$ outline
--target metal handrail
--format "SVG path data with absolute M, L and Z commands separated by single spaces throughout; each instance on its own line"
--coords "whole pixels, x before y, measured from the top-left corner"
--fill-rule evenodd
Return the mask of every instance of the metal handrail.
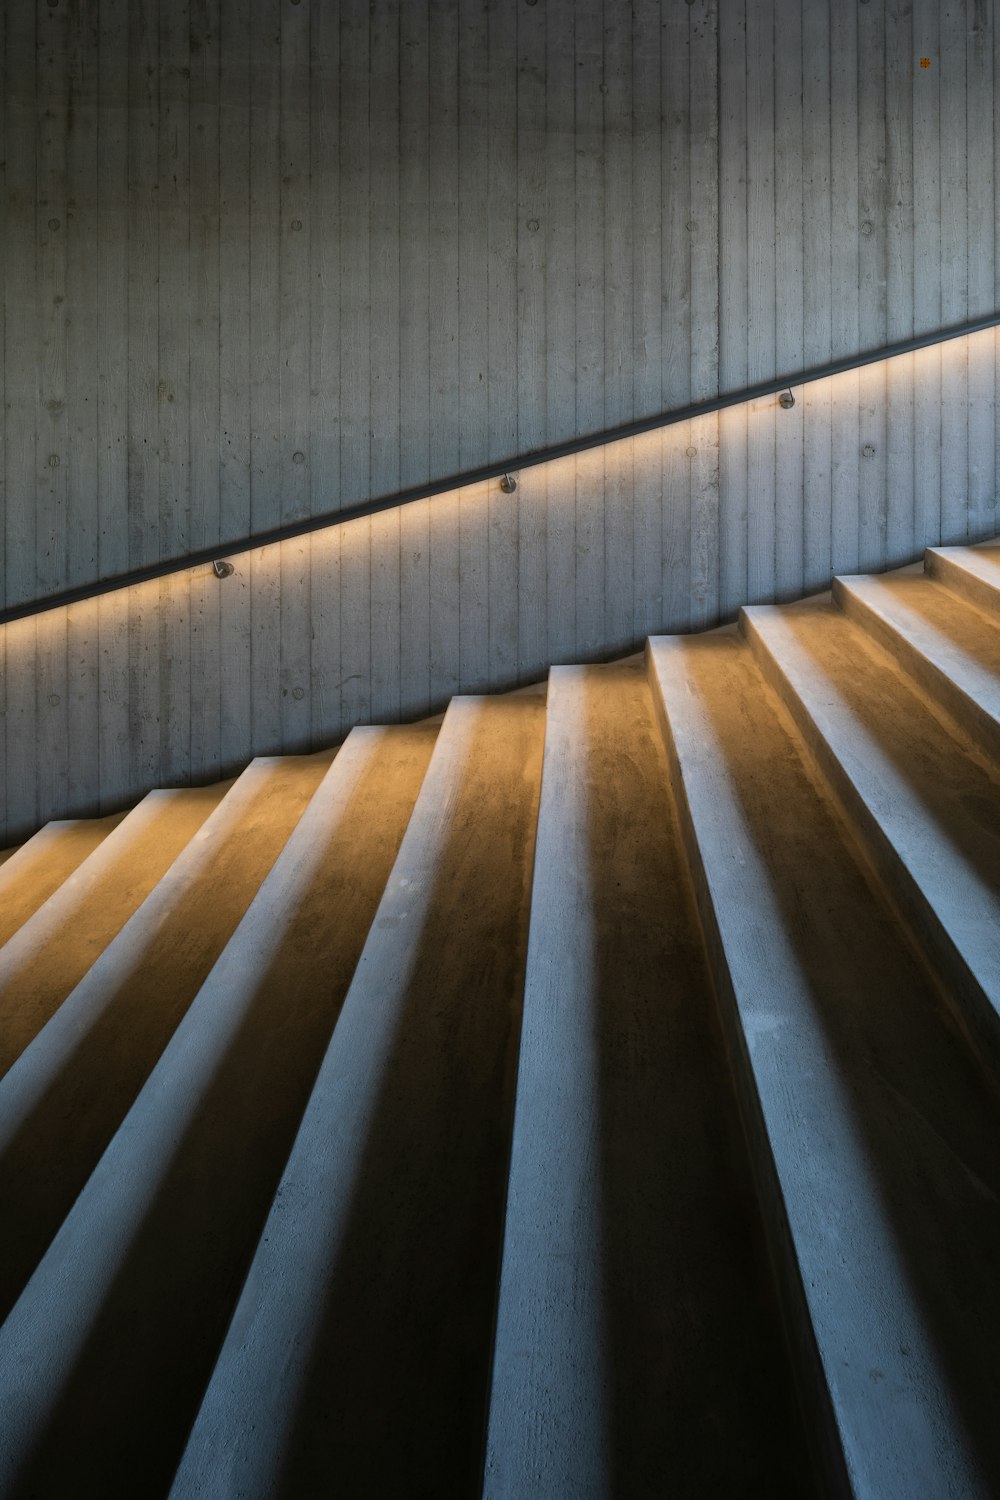
M 333 511 L 287 523 L 242 538 L 201 548 L 184 556 L 162 560 L 96 581 L 60 591 L 0 610 L 0 625 L 80 602 L 209 563 L 221 579 L 231 572 L 219 560 L 355 521 L 446 493 L 497 479 L 507 494 L 517 487 L 514 475 L 526 468 L 534 467 L 773 395 L 784 395 L 783 408 L 795 404 L 786 398 L 793 388 L 1000 326 L 1000 310 L 988 316 L 754 384 L 680 407 L 417 485 Z

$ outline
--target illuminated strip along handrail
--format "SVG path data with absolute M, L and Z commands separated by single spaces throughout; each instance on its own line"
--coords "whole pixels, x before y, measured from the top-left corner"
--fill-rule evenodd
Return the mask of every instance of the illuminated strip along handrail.
M 443 494 L 496 479 L 593 449 L 724 410 L 856 369 L 1000 326 L 1000 311 L 985 317 L 775 378 L 677 408 L 478 467 L 326 513 L 283 524 L 230 542 L 213 544 L 177 558 L 162 560 L 96 581 L 47 595 L 0 610 L 0 625 L 93 598 L 304 535 L 342 525 Z

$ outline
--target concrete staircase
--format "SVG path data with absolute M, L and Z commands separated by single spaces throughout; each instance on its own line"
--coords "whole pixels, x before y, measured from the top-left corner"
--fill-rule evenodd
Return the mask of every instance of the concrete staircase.
M 837 580 L 832 598 L 744 611 L 738 628 L 649 642 L 644 663 L 554 668 L 546 690 L 454 700 L 440 724 L 355 730 L 337 753 L 257 761 L 231 784 L 152 794 L 125 817 L 50 825 L 0 865 L 0 1496 L 183 1500 L 322 1496 L 544 1500 L 850 1496 L 866 1500 L 985 1500 L 1000 1490 L 1000 547 L 930 551 L 924 572 Z

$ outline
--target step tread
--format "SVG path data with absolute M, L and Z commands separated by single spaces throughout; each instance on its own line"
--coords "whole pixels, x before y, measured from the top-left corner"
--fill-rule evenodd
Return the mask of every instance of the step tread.
M 987 1500 L 1000 1472 L 996 1338 L 1000 1318 L 1000 546 L 929 549 L 925 572 L 835 580 L 833 599 L 744 611 L 743 630 L 650 641 L 646 662 L 554 669 L 549 684 L 490 698 L 458 699 L 432 724 L 355 730 L 337 755 L 256 761 L 234 785 L 154 793 L 128 815 L 52 824 L 0 859 L 0 1496 L 97 1492 L 106 1495 L 469 1494 L 500 1500 L 686 1494 L 850 1495 L 852 1500 Z
M 978 607 L 992 614 L 1000 612 L 1000 547 L 988 545 L 972 547 L 944 547 L 928 548 L 925 555 L 925 567 L 929 576 L 960 594 Z
M 971 705 L 977 712 L 971 724 L 985 725 L 989 731 L 988 748 L 996 749 L 1000 723 L 1000 627 L 980 611 L 932 579 L 919 575 L 891 578 L 872 576 L 839 578 L 835 582 L 835 599 L 861 623 L 879 625 L 879 639 L 891 650 L 902 647 L 901 661 L 908 667 L 925 668 L 924 685 L 943 693 L 944 706 L 957 714 L 967 730 L 971 723 L 963 709 Z
M 485 1491 L 493 1500 L 624 1495 L 761 1493 L 804 1496 L 812 1491 L 732 1090 L 715 1022 L 713 997 L 668 788 L 666 763 L 643 667 L 556 668 L 551 675 L 516 1105 L 489 1420 Z
M 57 821 L 48 824 L 21 846 L 0 857 L 0 949 L 16 932 L 100 844 L 126 816 L 120 813 L 104 818 Z
M 343 746 L 0 1333 L 0 1390 L 20 1392 L 17 1419 L 9 1421 L 2 1461 L 11 1470 L 42 1438 L 29 1479 L 42 1493 L 97 1492 L 111 1497 L 167 1492 L 329 1036 L 430 757 L 436 733 L 422 728 L 355 729 Z
M 993 1335 L 1000 1313 L 995 1267 L 1000 1256 L 1000 1106 L 899 928 L 862 873 L 828 797 L 817 786 L 792 726 L 738 637 L 650 641 L 650 662 L 682 780 L 685 816 L 698 850 L 700 894 L 739 1070 L 764 1201 L 768 1204 L 794 1339 L 818 1358 L 816 1412 L 834 1416 L 817 1424 L 817 1440 L 829 1455 L 841 1451 L 856 1500 L 990 1494 L 987 1473 L 1000 1470 L 1000 1443 L 993 1415 L 1000 1392 Z M 802 1353 L 803 1389 L 808 1389 L 809 1359 Z
M 206 788 L 153 791 L 117 825 L 0 950 L 0 1078 L 4 1074 L 153 889 L 232 784 L 220 783 Z
M 0 1224 L 8 1225 L 0 1267 L 0 1319 L 6 1314 L 88 1176 L 305 809 L 331 762 L 329 754 L 256 760 L 239 777 L 153 889 L 0 1082 Z
M 770 658 L 790 689 L 789 707 L 806 711 L 800 727 L 825 763 L 831 755 L 860 798 L 875 828 L 888 841 L 921 900 L 916 908 L 908 900 L 905 913 L 924 929 L 929 921 L 939 924 L 950 947 L 982 995 L 970 1020 L 994 1062 L 1000 1058 L 1000 772 L 988 762 L 963 753 L 963 745 L 932 712 L 905 672 L 853 622 L 831 606 L 807 608 L 752 607 L 744 611 L 747 636 Z M 876 848 L 876 864 L 896 887 L 895 873 Z
M 544 720 L 542 699 L 453 699 L 425 782 L 322 1067 L 172 1493 L 175 1497 L 226 1491 L 266 1498 L 282 1484 L 288 1493 L 472 1493 L 479 1468 L 506 1173 Z

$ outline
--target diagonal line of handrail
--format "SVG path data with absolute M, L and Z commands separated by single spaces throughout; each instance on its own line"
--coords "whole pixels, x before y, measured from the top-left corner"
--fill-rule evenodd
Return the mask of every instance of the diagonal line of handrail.
M 1000 311 L 988 316 L 771 379 L 587 435 L 571 439 L 331 511 L 287 523 L 228 542 L 213 544 L 176 558 L 166 559 L 0 610 L 0 625 L 77 603 L 206 564 L 395 509 L 448 492 L 462 489 L 707 415 L 857 369 L 1000 326 Z

